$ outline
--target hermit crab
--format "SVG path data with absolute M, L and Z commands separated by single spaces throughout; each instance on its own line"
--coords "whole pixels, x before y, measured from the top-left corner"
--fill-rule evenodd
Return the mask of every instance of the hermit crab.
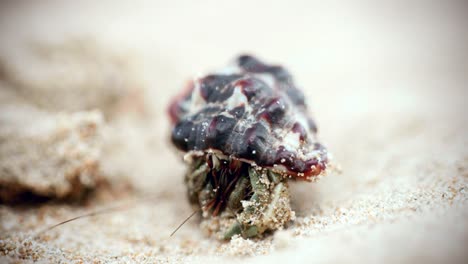
M 172 124 L 171 140 L 175 147 L 184 153 L 184 160 L 189 165 L 185 178 L 189 200 L 203 215 L 202 227 L 221 239 L 228 239 L 234 235 L 239 235 L 246 238 L 262 236 L 265 232 L 283 228 L 285 224 L 294 219 L 295 215 L 290 206 L 290 198 L 288 180 L 316 181 L 328 168 L 329 155 L 326 149 L 316 138 L 317 128 L 313 119 L 309 116 L 303 93 L 296 87 L 289 72 L 280 66 L 265 64 L 253 56 L 241 55 L 229 66 L 219 71 L 190 82 L 187 88 L 173 100 L 169 107 L 169 113 Z

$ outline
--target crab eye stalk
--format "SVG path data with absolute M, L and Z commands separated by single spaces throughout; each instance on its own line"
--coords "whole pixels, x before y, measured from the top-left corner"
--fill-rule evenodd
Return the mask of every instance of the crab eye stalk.
M 203 215 L 202 227 L 221 239 L 228 239 L 236 234 L 246 237 L 261 237 L 266 231 L 279 229 L 295 218 L 290 206 L 288 179 L 312 181 L 317 179 L 326 171 L 329 161 L 329 155 L 325 147 L 317 141 L 316 135 L 317 129 L 314 120 L 309 116 L 303 93 L 295 86 L 291 75 L 282 67 L 268 65 L 252 56 L 243 55 L 227 68 L 197 80 L 171 103 L 169 111 L 173 125 L 171 138 L 175 147 L 185 153 L 188 169 L 185 179 L 189 200 Z

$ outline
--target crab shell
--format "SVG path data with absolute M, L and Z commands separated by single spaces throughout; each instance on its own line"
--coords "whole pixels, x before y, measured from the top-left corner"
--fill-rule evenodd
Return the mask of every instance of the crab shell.
M 308 115 L 303 93 L 294 84 L 291 76 L 283 67 L 266 65 L 252 56 L 244 55 L 236 59 L 234 64 L 217 73 L 205 76 L 190 83 L 184 92 L 175 98 L 169 108 L 169 112 L 173 125 L 172 136 L 172 142 L 178 149 L 195 155 L 214 151 L 221 152 L 230 158 L 254 164 L 263 168 L 269 168 L 284 175 L 298 179 L 312 180 L 326 169 L 328 161 L 327 150 L 317 140 L 316 136 L 317 128 L 314 121 Z

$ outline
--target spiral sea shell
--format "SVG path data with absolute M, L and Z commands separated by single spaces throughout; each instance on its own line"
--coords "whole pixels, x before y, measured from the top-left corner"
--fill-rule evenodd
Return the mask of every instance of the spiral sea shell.
M 245 55 L 239 57 L 233 65 L 217 73 L 206 76 L 191 83 L 185 92 L 174 100 L 170 108 L 170 114 L 174 127 L 172 131 L 172 141 L 176 147 L 185 152 L 202 152 L 216 150 L 227 156 L 274 170 L 298 179 L 312 180 L 316 176 L 326 169 L 328 160 L 327 150 L 318 142 L 316 136 L 317 128 L 313 119 L 309 116 L 303 93 L 296 87 L 290 74 L 281 66 L 268 66 L 252 56 Z

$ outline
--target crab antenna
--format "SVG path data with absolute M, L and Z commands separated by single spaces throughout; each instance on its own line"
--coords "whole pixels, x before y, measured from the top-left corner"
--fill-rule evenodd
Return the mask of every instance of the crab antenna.
M 70 222 L 83 218 L 91 217 L 92 216 L 99 215 L 112 212 L 126 209 L 129 205 L 127 203 L 126 205 L 122 205 L 109 208 L 105 208 L 100 210 L 98 210 L 85 214 L 75 217 L 71 218 L 48 227 L 43 230 L 38 232 L 35 236 L 36 237 L 40 236 L 42 234 L 55 228 Z
M 194 211 L 177 227 L 170 235 L 171 238 L 185 223 L 189 220 L 197 213 L 202 209 L 199 209 Z
M 110 207 L 103 208 L 99 210 L 95 210 L 88 213 L 84 214 L 65 220 L 53 225 L 46 228 L 40 231 L 34 235 L 35 239 L 41 235 L 46 232 L 56 228 L 67 223 L 83 218 L 91 217 L 93 216 L 105 214 L 127 209 L 131 205 L 135 202 L 141 201 L 142 200 L 146 200 L 150 198 L 158 197 L 160 195 L 156 195 L 148 194 L 147 195 L 143 195 L 141 196 L 126 202 L 127 203 L 117 205 Z

